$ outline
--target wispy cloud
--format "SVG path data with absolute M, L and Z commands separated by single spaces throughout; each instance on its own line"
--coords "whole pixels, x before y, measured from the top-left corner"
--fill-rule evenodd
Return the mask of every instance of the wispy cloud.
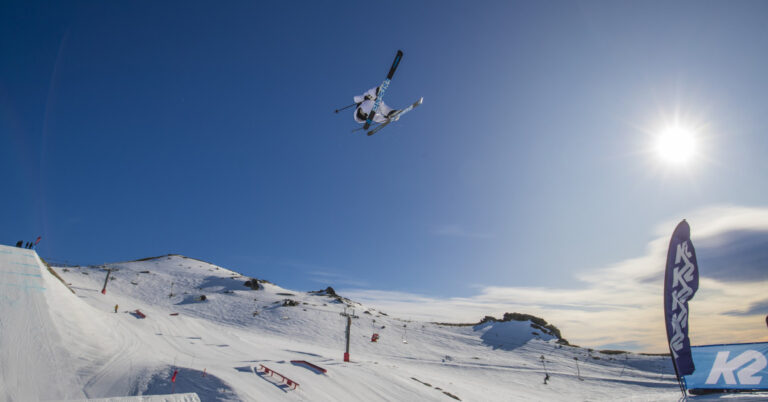
M 67 217 L 65 220 L 66 223 L 71 225 L 80 224 L 83 220 L 81 216 L 69 216 L 71 217 Z
M 742 316 L 760 315 L 768 313 L 768 298 L 751 304 L 746 310 L 740 310 L 730 311 L 723 314 L 729 315 Z
M 336 269 L 329 267 L 315 264 L 311 264 L 297 261 L 282 261 L 280 265 L 302 271 L 305 273 L 307 279 L 313 282 L 321 284 L 325 286 L 337 286 L 366 287 L 370 286 L 368 282 L 354 278 L 338 273 Z
M 314 282 L 329 286 L 341 286 L 364 287 L 370 286 L 368 282 L 347 277 L 347 276 L 336 273 L 317 271 L 307 271 L 308 279 Z
M 573 289 L 490 286 L 479 288 L 475 296 L 463 298 L 439 298 L 409 293 L 358 289 L 342 289 L 344 295 L 394 315 L 420 320 L 448 322 L 475 322 L 486 315 L 500 316 L 505 312 L 516 311 L 538 315 L 559 327 L 572 343 L 598 348 L 614 348 L 619 344 L 633 350 L 664 352 L 667 348 L 663 317 L 663 274 L 669 237 L 678 221 L 670 221 L 659 225 L 658 237 L 648 244 L 644 255 L 619 262 L 611 266 L 584 271 L 576 277 L 583 286 Z M 691 302 L 690 325 L 693 344 L 703 344 L 768 340 L 762 316 L 768 312 L 765 296 L 768 285 L 768 255 L 762 252 L 768 247 L 768 208 L 725 207 L 704 208 L 687 216 L 692 228 L 692 239 L 697 251 L 701 277 L 699 292 Z
M 471 238 L 484 239 L 493 238 L 493 235 L 486 233 L 481 233 L 469 231 L 465 229 L 459 225 L 452 224 L 443 225 L 435 226 L 431 229 L 431 233 L 438 236 L 457 237 Z
M 751 229 L 749 230 L 734 230 L 705 238 L 697 244 L 698 258 L 707 260 L 706 276 L 728 282 L 738 281 L 743 282 L 768 279 L 768 232 Z

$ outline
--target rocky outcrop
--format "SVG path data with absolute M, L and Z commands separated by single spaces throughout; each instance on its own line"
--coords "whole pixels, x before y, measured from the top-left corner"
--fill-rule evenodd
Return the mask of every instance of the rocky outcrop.
M 531 321 L 531 327 L 540 331 L 543 333 L 556 337 L 559 344 L 570 345 L 567 340 L 563 338 L 559 329 L 542 318 L 527 314 L 519 313 L 515 312 L 511 313 L 508 312 L 504 314 L 502 319 L 498 319 L 492 316 L 486 316 L 477 323 L 436 323 L 434 324 L 449 326 L 475 326 L 490 322 L 526 321 Z
M 248 287 L 253 290 L 262 290 L 263 288 L 263 283 L 269 283 L 268 281 L 264 280 L 260 280 L 256 278 L 252 278 L 246 281 L 245 280 L 244 286 Z

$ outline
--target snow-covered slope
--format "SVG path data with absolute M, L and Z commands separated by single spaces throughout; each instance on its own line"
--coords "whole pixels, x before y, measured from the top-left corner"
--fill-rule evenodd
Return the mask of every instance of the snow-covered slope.
M 630 354 L 608 354 L 559 344 L 555 336 L 524 321 L 488 321 L 476 326 L 454 326 L 420 322 L 408 322 L 325 292 L 297 292 L 264 282 L 258 282 L 257 291 L 243 284 L 251 279 L 212 264 L 181 256 L 171 255 L 139 261 L 110 264 L 105 267 L 53 267 L 76 293 L 72 293 L 45 271 L 46 282 L 56 282 L 57 292 L 40 292 L 47 303 L 50 327 L 43 330 L 59 334 L 57 340 L 47 341 L 68 353 L 50 369 L 69 372 L 64 388 L 72 387 L 71 395 L 55 395 L 62 399 L 83 395 L 92 398 L 117 396 L 196 392 L 202 400 L 310 400 L 314 401 L 403 400 L 614 400 L 626 397 L 636 400 L 678 400 L 679 393 L 668 358 Z M 351 328 L 351 362 L 343 362 L 346 318 L 339 314 L 346 310 L 356 315 Z M 258 369 L 263 365 L 299 384 L 295 389 Z M 292 360 L 304 360 L 328 370 L 325 374 Z M 113 270 L 105 294 L 101 294 L 107 268 Z M 371 342 L 372 333 L 380 334 L 378 342 Z M 545 370 L 551 376 L 544 385 Z M 175 370 L 176 382 L 170 382 Z
M 99 348 L 97 332 L 109 330 L 106 324 L 90 319 L 93 308 L 80 299 L 50 273 L 34 251 L 0 245 L 0 401 L 79 400 L 87 400 L 86 382 L 95 376 L 73 369 L 78 362 L 89 357 L 81 352 Z M 164 401 L 192 402 L 200 400 L 193 394 L 179 394 L 142 398 L 130 398 L 112 399 L 116 402 L 143 400 L 147 402 Z M 61 332 L 62 327 L 76 328 L 75 332 Z M 122 395 L 136 395 L 135 392 Z
M 14 247 L 0 246 L 0 388 L 0 400 L 27 401 L 46 399 L 83 397 L 82 386 L 76 373 L 58 370 L 74 358 L 64 346 L 67 341 L 60 337 L 48 312 L 48 302 L 56 299 L 62 286 L 50 283 L 50 274 L 44 276 L 39 259 L 34 251 Z M 46 386 L 40 386 L 42 381 L 46 381 Z

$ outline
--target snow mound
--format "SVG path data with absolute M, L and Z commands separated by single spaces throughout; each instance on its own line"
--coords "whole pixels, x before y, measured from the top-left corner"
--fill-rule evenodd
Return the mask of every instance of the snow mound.
M 483 343 L 495 349 L 512 350 L 516 349 L 526 344 L 533 339 L 537 339 L 545 341 L 555 340 L 559 339 L 550 333 L 544 333 L 540 328 L 535 328 L 533 323 L 529 321 L 487 321 L 473 327 L 475 332 L 479 333 Z

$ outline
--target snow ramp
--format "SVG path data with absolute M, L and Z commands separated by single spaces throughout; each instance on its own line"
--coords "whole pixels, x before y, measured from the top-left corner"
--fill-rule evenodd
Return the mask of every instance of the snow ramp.
M 112 397 L 108 398 L 89 399 L 85 399 L 74 401 L 60 401 L 63 402 L 202 402 L 196 393 L 185 393 L 183 394 L 157 395 L 145 396 Z
M 80 399 L 85 397 L 76 375 L 70 369 L 68 362 L 70 357 L 49 313 L 46 295 L 55 287 L 54 291 L 66 290 L 65 286 L 50 274 L 34 250 L 0 245 L 0 402 L 11 401 L 34 401 Z

